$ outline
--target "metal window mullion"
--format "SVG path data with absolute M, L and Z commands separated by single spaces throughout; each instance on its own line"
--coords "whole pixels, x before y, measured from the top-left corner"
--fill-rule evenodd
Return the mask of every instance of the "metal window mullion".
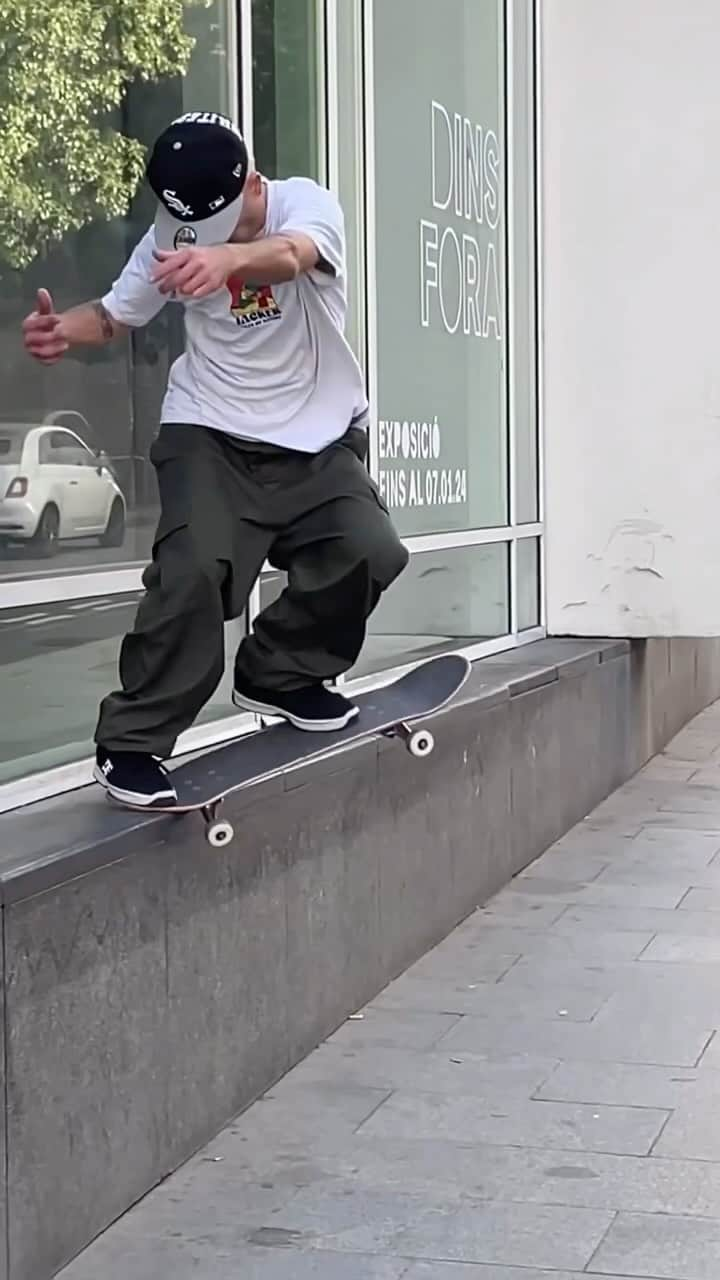
M 239 0 L 240 69 L 240 99 L 243 135 L 254 158 L 254 91 L 253 58 L 252 0 Z
M 325 165 L 324 179 L 327 186 L 337 195 L 339 191 L 338 85 L 338 61 L 337 0 L 318 0 L 318 27 L 323 33 L 318 52 L 318 91 L 322 106 L 322 136 Z
M 94 572 L 71 574 L 67 576 L 12 579 L 0 579 L 1 591 L 0 610 L 44 604 L 64 603 L 101 596 L 126 594 L 142 590 L 143 565 L 128 565 L 127 567 L 109 572 Z
M 367 384 L 368 376 L 367 323 L 368 307 L 367 284 L 368 234 L 367 211 L 367 173 L 366 150 L 367 122 L 365 107 L 365 60 L 363 30 L 363 10 L 364 0 L 351 0 L 353 29 L 352 47 L 355 61 L 353 86 L 354 90 L 354 118 L 356 122 L 354 133 L 354 154 L 353 161 L 356 184 L 356 200 L 355 213 L 358 231 L 356 238 L 356 308 L 357 330 L 361 338 L 361 350 L 357 353 Z M 373 220 L 373 237 L 375 234 L 375 225 Z
M 517 518 L 517 458 L 518 438 L 516 416 L 516 398 L 514 381 L 516 376 L 516 237 L 513 213 L 516 199 L 514 166 L 515 158 L 515 46 L 514 0 L 503 0 L 502 9 L 504 39 L 503 84 L 505 150 L 505 198 L 506 332 L 505 346 L 509 525 L 515 526 Z M 517 542 L 513 537 L 509 547 L 509 628 L 512 635 L 518 632 L 519 591 Z
M 378 448 L 378 365 L 377 322 L 376 228 L 375 118 L 374 73 L 374 0 L 362 0 L 362 41 L 364 82 L 363 86 L 364 142 L 365 250 L 365 288 L 366 302 L 365 311 L 367 358 L 366 369 L 370 408 L 369 449 L 369 465 L 372 476 L 377 479 L 379 455 Z
M 74 573 L 63 576 L 9 579 L 2 579 L 2 596 L 0 610 L 42 604 L 50 604 L 91 598 L 96 596 L 117 595 L 141 591 L 144 564 L 128 564 L 122 568 Z M 475 545 L 519 538 L 540 537 L 543 525 L 536 523 L 526 525 L 488 530 L 469 530 L 438 534 L 410 536 L 404 540 L 412 554 L 445 546 Z M 262 571 L 269 571 L 272 567 L 266 562 Z
M 402 539 L 410 554 L 420 554 L 424 552 L 442 549 L 457 549 L 465 547 L 511 542 L 516 539 L 539 537 L 541 526 L 536 524 L 516 527 L 505 526 L 489 529 L 460 530 L 451 532 L 420 535 L 410 535 Z
M 543 629 L 547 626 L 546 582 L 547 578 L 547 553 L 545 532 L 546 514 L 545 418 L 544 403 L 544 324 L 543 320 L 544 298 L 543 232 L 544 208 L 542 185 L 542 37 L 540 0 L 534 0 L 530 38 L 534 93 L 533 98 L 533 154 L 530 158 L 531 166 L 531 186 L 534 196 L 534 220 L 535 242 L 534 267 L 535 301 L 536 439 L 538 469 L 538 514 L 543 533 L 540 542 L 539 569 L 540 619 Z
M 240 118 L 240 57 L 238 11 L 238 0 L 226 0 L 227 42 L 227 88 L 229 108 L 228 113 L 235 124 L 239 124 Z

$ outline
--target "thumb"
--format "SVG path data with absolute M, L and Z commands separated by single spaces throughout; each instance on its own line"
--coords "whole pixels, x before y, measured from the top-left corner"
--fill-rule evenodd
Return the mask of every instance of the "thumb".
M 53 315 L 55 311 L 53 300 L 49 291 L 41 287 L 37 293 L 37 313 L 46 316 Z

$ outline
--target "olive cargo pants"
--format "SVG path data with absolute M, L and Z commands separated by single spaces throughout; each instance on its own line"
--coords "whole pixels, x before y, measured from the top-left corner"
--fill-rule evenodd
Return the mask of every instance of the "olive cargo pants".
M 253 634 L 241 642 L 235 667 L 243 679 L 270 690 L 287 690 L 334 678 L 354 665 L 364 640 L 366 620 L 383 592 L 404 568 L 408 558 L 364 465 L 366 433 L 352 427 L 341 440 L 314 455 L 237 439 L 197 425 L 163 425 L 149 455 L 158 473 L 161 515 L 134 627 L 122 642 L 119 666 L 121 689 L 103 699 L 95 738 L 106 749 L 142 751 L 167 759 L 179 734 L 187 728 L 218 685 L 225 668 L 223 621 L 241 615 L 265 559 L 289 575 L 286 590 L 255 619 Z

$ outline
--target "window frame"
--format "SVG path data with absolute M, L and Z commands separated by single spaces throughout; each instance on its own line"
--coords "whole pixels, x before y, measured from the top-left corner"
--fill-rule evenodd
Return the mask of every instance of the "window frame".
M 508 367 L 512 364 L 513 309 L 511 285 L 516 251 L 508 209 L 513 198 L 513 150 L 516 140 L 513 85 L 518 66 L 515 18 L 518 4 L 531 6 L 526 68 L 533 80 L 529 99 L 533 119 L 526 124 L 532 131 L 529 189 L 534 193 L 534 275 L 538 520 L 532 524 L 516 523 L 516 435 L 512 394 L 508 400 L 508 450 L 509 522 L 505 526 L 407 537 L 404 541 L 411 556 L 425 551 L 506 542 L 509 547 L 510 632 L 497 639 L 472 644 L 456 650 L 473 660 L 519 647 L 545 636 L 545 513 L 542 390 L 542 263 L 539 248 L 542 242 L 540 101 L 541 97 L 539 0 L 503 0 L 505 28 L 506 197 L 505 208 L 508 262 Z M 321 172 L 331 189 L 338 190 L 340 143 L 337 126 L 340 84 L 337 39 L 339 4 L 351 6 L 358 33 L 359 85 L 357 108 L 361 198 L 362 296 L 358 302 L 365 343 L 360 358 L 368 378 L 371 410 L 370 448 L 371 474 L 377 467 L 377 335 L 375 329 L 377 286 L 374 271 L 376 232 L 374 212 L 374 99 L 372 45 L 374 4 L 383 0 L 316 0 L 318 21 L 318 87 Z M 60 571 L 53 576 L 24 577 L 19 573 L 2 578 L 3 610 L 37 604 L 52 604 L 142 591 L 143 564 L 132 561 L 108 567 Z M 253 150 L 252 0 L 236 0 L 229 4 L 229 27 L 235 48 L 230 87 L 238 120 Z M 85 759 L 0 785 L 0 812 L 83 785 L 90 780 L 91 762 Z M 524 538 L 538 540 L 540 625 L 518 632 L 517 547 Z M 253 716 L 233 715 L 193 728 L 181 737 L 176 755 L 206 747 L 252 731 L 257 725 Z M 413 659 L 368 677 L 347 681 L 357 691 L 378 686 L 416 665 Z M 250 597 L 246 617 L 251 623 L 259 608 L 260 579 Z M 244 632 L 247 619 L 236 620 Z

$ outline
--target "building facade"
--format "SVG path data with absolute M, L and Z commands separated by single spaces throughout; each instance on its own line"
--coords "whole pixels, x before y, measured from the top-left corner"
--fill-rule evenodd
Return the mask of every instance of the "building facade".
M 713 155 L 720 128 L 718 0 L 127 0 L 53 1 L 53 22 L 38 32 L 29 3 L 2 10 L 0 93 L 7 97 L 0 136 L 0 542 L 0 1240 L 0 1280 L 46 1280 L 341 1024 L 661 751 L 680 727 L 720 695 L 718 343 L 720 184 Z M 457 650 L 478 659 L 460 697 L 431 720 L 436 750 L 426 763 L 382 739 L 345 747 L 227 798 L 237 839 L 209 854 L 201 822 L 111 807 L 88 782 L 97 702 L 115 681 L 119 639 L 131 624 L 158 512 L 149 454 L 170 363 L 183 348 L 182 319 L 172 305 L 128 342 L 40 369 L 23 355 L 19 325 L 43 286 L 61 308 L 103 293 L 154 215 L 141 179 L 145 148 L 169 120 L 189 109 L 220 109 L 239 120 L 267 177 L 309 173 L 338 192 L 346 213 L 350 286 L 349 337 L 366 373 L 371 409 L 370 467 L 410 552 L 409 567 L 378 607 L 350 687 L 366 687 L 436 651 Z M 234 646 L 284 580 L 266 564 L 244 617 L 227 624 L 227 675 L 179 750 L 192 751 L 256 728 L 229 703 Z M 712 786 L 693 786 L 698 812 L 672 813 L 676 770 L 694 772 L 695 732 L 687 734 L 688 758 L 637 782 L 659 826 L 697 826 L 717 805 Z M 612 803 L 591 840 L 624 816 Z
M 57 309 L 103 294 L 152 217 L 152 199 L 139 180 L 138 162 L 155 134 L 182 110 L 218 109 L 239 121 L 267 178 L 307 174 L 336 190 L 345 208 L 350 269 L 349 337 L 366 373 L 372 408 L 370 466 L 411 554 L 410 566 L 372 618 L 365 652 L 350 679 L 367 683 L 438 650 L 459 649 L 475 658 L 540 636 L 542 625 L 542 521 L 538 417 L 535 188 L 536 34 L 532 0 L 455 0 L 441 8 L 430 0 L 202 0 L 159 6 L 179 19 L 176 32 L 158 31 L 144 68 L 129 66 L 116 105 L 102 111 L 86 106 L 90 142 L 75 140 L 73 119 L 27 120 L 21 173 L 52 205 L 45 219 L 19 187 L 1 260 L 3 403 L 0 427 L 0 695 L 5 713 L 0 734 L 0 805 L 5 808 L 76 786 L 87 776 L 97 701 L 115 683 L 118 642 L 132 620 L 157 513 L 155 478 L 148 458 L 169 366 L 183 346 L 182 320 L 172 305 L 125 345 L 75 355 L 48 370 L 35 365 L 22 352 L 20 326 L 40 286 L 50 289 Z M 179 750 L 221 740 L 253 726 L 230 706 L 229 679 L 234 647 L 259 608 L 283 588 L 282 575 L 266 566 L 244 617 L 227 625 L 228 676 Z M 121 168 L 114 188 L 99 169 L 81 175 L 76 201 L 46 176 L 54 164 L 74 164 L 81 146 Z M 64 59 L 89 48 L 96 65 L 128 60 L 119 35 L 110 28 L 76 36 Z

